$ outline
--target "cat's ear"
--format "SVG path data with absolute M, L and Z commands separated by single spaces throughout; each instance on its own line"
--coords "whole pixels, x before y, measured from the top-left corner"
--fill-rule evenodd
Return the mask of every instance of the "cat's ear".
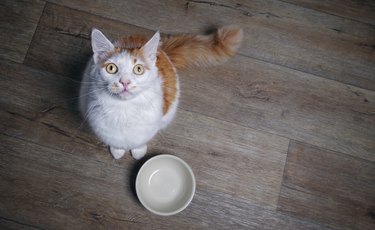
M 95 28 L 93 28 L 91 35 L 91 41 L 92 47 L 94 54 L 94 62 L 97 63 L 100 59 L 105 57 L 106 53 L 110 52 L 110 51 L 114 50 L 114 46 L 105 36 L 102 32 Z
M 159 44 L 160 38 L 160 34 L 158 30 L 155 34 L 142 48 L 145 58 L 151 63 L 149 64 L 155 65 L 157 57 L 157 52 Z

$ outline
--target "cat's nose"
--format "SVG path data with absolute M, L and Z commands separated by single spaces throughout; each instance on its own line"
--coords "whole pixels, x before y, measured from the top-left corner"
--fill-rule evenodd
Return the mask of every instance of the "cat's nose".
M 128 86 L 131 82 L 131 80 L 129 80 L 121 79 L 120 82 L 124 87 Z

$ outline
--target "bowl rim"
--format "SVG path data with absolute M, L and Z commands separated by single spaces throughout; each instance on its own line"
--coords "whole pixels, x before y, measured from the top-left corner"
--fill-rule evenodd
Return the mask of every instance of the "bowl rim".
M 196 182 L 194 174 L 192 169 L 191 168 L 185 161 L 178 157 L 174 155 L 168 154 L 160 154 L 149 159 L 142 165 L 137 174 L 135 185 L 136 193 L 139 200 L 144 207 L 151 212 L 155 214 L 163 216 L 167 216 L 174 215 L 184 210 L 191 202 L 195 194 L 196 186 Z M 190 197 L 184 205 L 173 211 L 169 212 L 163 212 L 157 211 L 148 206 L 147 204 L 140 195 L 139 190 L 139 176 L 146 167 L 154 161 L 160 158 L 171 158 L 180 162 L 186 168 L 190 175 L 192 180 L 192 185 Z

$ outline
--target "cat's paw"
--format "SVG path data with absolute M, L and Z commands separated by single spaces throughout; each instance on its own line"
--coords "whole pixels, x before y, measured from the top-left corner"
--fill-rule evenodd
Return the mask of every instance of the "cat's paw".
M 134 159 L 138 160 L 142 158 L 147 152 L 147 145 L 145 145 L 139 148 L 131 149 L 131 153 Z
M 116 160 L 122 158 L 124 155 L 126 151 L 127 150 L 122 149 L 118 149 L 113 147 L 110 147 L 110 151 L 114 159 L 115 158 Z

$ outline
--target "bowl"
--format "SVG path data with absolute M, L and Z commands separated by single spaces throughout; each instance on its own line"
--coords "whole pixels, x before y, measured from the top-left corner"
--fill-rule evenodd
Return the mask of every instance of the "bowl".
M 193 172 L 187 163 L 181 159 L 175 156 L 167 154 L 163 154 L 154 157 L 148 160 L 140 169 L 137 175 L 136 182 L 136 192 L 139 199 L 143 206 L 154 214 L 165 216 L 177 214 L 186 208 L 192 200 L 195 193 L 195 178 Z

